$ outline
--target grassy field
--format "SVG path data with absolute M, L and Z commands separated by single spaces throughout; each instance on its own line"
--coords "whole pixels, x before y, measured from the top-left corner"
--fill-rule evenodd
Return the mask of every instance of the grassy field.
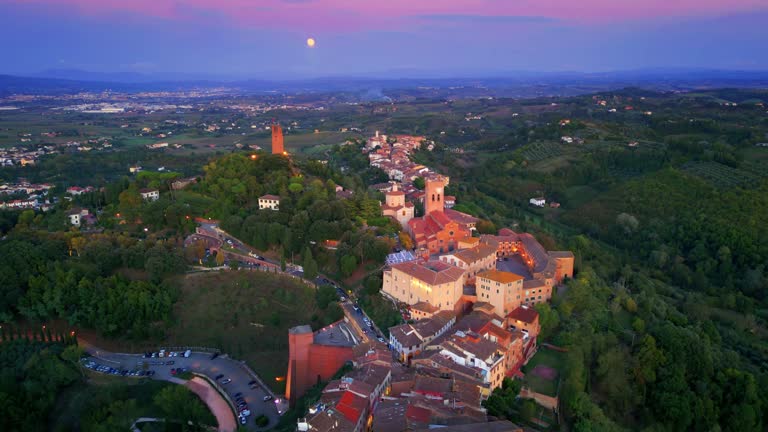
M 524 383 L 536 392 L 551 396 L 556 396 L 559 382 L 559 377 L 553 380 L 549 380 L 536 376 L 530 372 L 538 365 L 541 365 L 556 369 L 560 375 L 563 370 L 564 354 L 550 349 L 541 348 L 522 370 L 525 374 Z
M 323 314 L 316 306 L 314 289 L 290 277 L 261 272 L 241 271 L 237 272 L 188 274 L 181 282 L 181 296 L 175 307 L 175 320 L 168 332 L 165 342 L 170 345 L 205 346 L 219 348 L 235 358 L 245 360 L 277 392 L 284 393 L 284 381 L 278 383 L 274 378 L 284 376 L 287 368 L 288 348 L 288 329 L 297 325 L 318 323 Z
M 112 401 L 132 399 L 136 401 L 137 411 L 144 417 L 165 417 L 160 408 L 155 405 L 153 399 L 158 392 L 167 387 L 177 385 L 168 382 L 142 379 L 116 377 L 93 373 L 88 373 L 88 382 L 80 382 L 68 388 L 57 396 L 56 406 L 51 412 L 49 423 L 51 431 L 65 431 L 80 430 L 80 424 L 91 414 L 94 409 L 100 409 L 100 405 L 112 403 Z M 208 424 L 217 424 L 212 414 L 208 420 Z

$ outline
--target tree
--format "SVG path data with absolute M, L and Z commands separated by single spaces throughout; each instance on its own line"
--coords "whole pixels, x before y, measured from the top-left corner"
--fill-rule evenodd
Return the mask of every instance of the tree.
M 61 354 L 61 358 L 71 364 L 85 376 L 84 372 L 81 367 L 79 362 L 82 357 L 84 353 L 84 349 L 75 344 L 67 346 Z
M 425 179 L 422 177 L 418 177 L 413 180 L 413 186 L 420 190 L 424 190 L 425 188 Z
M 86 245 L 86 241 L 85 237 L 79 236 L 77 237 L 73 237 L 71 240 L 71 245 L 72 249 L 76 251 L 78 257 L 79 256 L 80 256 Z
M 530 399 L 526 399 L 521 402 L 520 407 L 520 415 L 524 420 L 529 421 L 535 416 L 536 410 L 536 403 Z
M 403 249 L 408 250 L 412 250 L 414 246 L 411 237 L 408 233 L 404 231 L 400 231 L 398 234 L 398 238 Z
M 333 302 L 337 300 L 336 292 L 335 288 L 331 285 L 324 284 L 319 287 L 316 293 L 316 299 L 318 307 L 322 310 L 324 310 Z
M 302 254 L 303 266 L 303 271 L 305 279 L 314 280 L 318 275 L 318 264 L 313 258 L 311 251 L 307 246 Z
M 217 266 L 221 266 L 224 264 L 225 260 L 224 252 L 222 250 L 218 250 L 216 254 L 216 258 L 215 258 Z
M 539 321 L 541 329 L 540 336 L 541 340 L 545 340 L 551 336 L 560 323 L 560 318 L 557 310 L 551 308 L 550 303 L 537 303 L 534 307 L 539 314 Z
M 183 386 L 177 385 L 173 385 L 163 389 L 155 395 L 154 402 L 162 411 L 166 415 L 168 420 L 179 422 L 182 424 L 182 430 L 202 430 L 204 421 L 209 417 L 209 413 L 206 408 L 199 399 Z M 188 421 L 192 423 L 191 428 L 188 424 Z
M 340 259 L 340 264 L 341 270 L 343 275 L 348 277 L 352 275 L 358 265 L 356 257 L 353 255 L 345 255 Z

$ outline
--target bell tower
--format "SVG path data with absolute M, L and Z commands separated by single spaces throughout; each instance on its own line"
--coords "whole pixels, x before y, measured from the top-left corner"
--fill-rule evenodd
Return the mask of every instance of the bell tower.
M 437 178 L 429 177 L 425 179 L 425 189 L 424 202 L 425 216 L 435 211 L 444 211 L 444 180 Z

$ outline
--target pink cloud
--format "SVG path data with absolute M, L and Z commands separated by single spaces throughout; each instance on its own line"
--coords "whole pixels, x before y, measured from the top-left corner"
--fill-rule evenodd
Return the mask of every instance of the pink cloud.
M 310 32 L 355 30 L 365 28 L 380 30 L 398 30 L 419 24 L 419 17 L 443 15 L 494 17 L 505 16 L 539 17 L 568 22 L 597 24 L 626 20 L 650 19 L 680 16 L 713 16 L 744 12 L 767 8 L 764 0 L 639 0 L 339 0 L 0 0 L 19 3 L 57 6 L 71 8 L 79 15 L 96 16 L 128 14 L 184 22 L 202 22 L 207 13 L 224 18 L 242 28 L 281 28 L 292 31 Z

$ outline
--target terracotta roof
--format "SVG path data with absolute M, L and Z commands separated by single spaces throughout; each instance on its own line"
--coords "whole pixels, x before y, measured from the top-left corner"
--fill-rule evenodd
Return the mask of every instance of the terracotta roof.
M 414 391 L 422 393 L 427 393 L 437 395 L 445 394 L 451 390 L 451 379 L 436 378 L 421 375 L 416 377 L 414 387 Z
M 436 307 L 425 301 L 420 301 L 415 304 L 410 306 L 411 309 L 416 309 L 416 310 L 428 313 L 433 313 L 439 310 L 440 309 Z
M 280 200 L 280 197 L 275 195 L 267 194 L 260 197 L 259 196 L 259 200 Z
M 352 423 L 356 424 L 367 407 L 369 399 L 361 397 L 350 391 L 346 391 L 335 408 L 348 420 Z
M 447 217 L 451 220 L 458 223 L 463 224 L 467 224 L 476 223 L 479 219 L 475 217 L 468 214 L 457 211 L 453 209 L 445 209 L 444 212 Z
M 498 235 L 501 236 L 516 236 L 517 234 L 512 230 L 508 228 L 503 228 L 498 231 Z
M 535 309 L 530 307 L 521 306 L 511 311 L 507 316 L 507 318 L 517 320 L 528 323 L 533 323 L 538 317 L 538 313 Z
M 392 399 L 385 399 L 378 404 L 374 413 L 373 418 L 372 430 L 379 432 L 400 432 L 407 429 L 407 424 L 405 415 L 408 405 L 408 401 L 404 399 L 390 400 Z
M 455 335 L 450 339 L 450 343 L 462 350 L 470 353 L 479 359 L 485 361 L 492 358 L 499 348 L 497 344 L 494 342 L 481 336 L 475 339 L 475 338 L 468 336 L 462 337 Z
M 394 264 L 391 267 L 407 274 L 431 285 L 438 285 L 458 281 L 465 275 L 465 271 L 454 266 L 437 261 L 431 261 L 424 264 L 413 262 L 409 262 Z
M 542 272 L 546 267 L 548 263 L 548 254 L 538 241 L 530 234 L 526 233 L 521 233 L 519 237 L 528 256 L 534 260 L 534 272 Z
M 546 287 L 546 284 L 544 280 L 536 279 L 532 279 L 530 280 L 524 280 L 523 283 L 523 288 L 526 289 L 531 289 L 542 288 Z
M 308 422 L 311 426 L 313 430 L 332 432 L 353 432 L 355 424 L 350 422 L 340 413 L 330 408 L 329 410 L 318 412 L 315 416 L 308 420 Z
M 488 279 L 506 284 L 511 283 L 524 279 L 523 277 L 514 273 L 496 270 L 487 270 L 477 274 L 477 278 L 483 278 Z
M 474 247 L 466 249 L 462 249 L 458 251 L 452 254 L 466 263 L 473 263 L 489 257 L 496 254 L 496 248 L 490 245 L 485 244 L 481 244 Z
M 429 337 L 433 337 L 455 317 L 451 311 L 442 311 L 429 318 L 423 319 L 413 324 L 404 324 L 390 328 L 390 333 L 402 346 L 407 347 L 415 346 L 421 344 L 424 339 Z
M 466 237 L 459 239 L 460 242 L 472 244 L 479 244 L 480 240 L 480 238 L 478 237 Z
M 409 405 L 406 411 L 406 417 L 410 420 L 419 422 L 424 423 L 429 423 L 432 414 L 430 410 L 420 407 L 413 405 Z
M 159 192 L 158 189 L 144 188 L 143 188 L 138 191 L 142 194 L 155 192 Z

